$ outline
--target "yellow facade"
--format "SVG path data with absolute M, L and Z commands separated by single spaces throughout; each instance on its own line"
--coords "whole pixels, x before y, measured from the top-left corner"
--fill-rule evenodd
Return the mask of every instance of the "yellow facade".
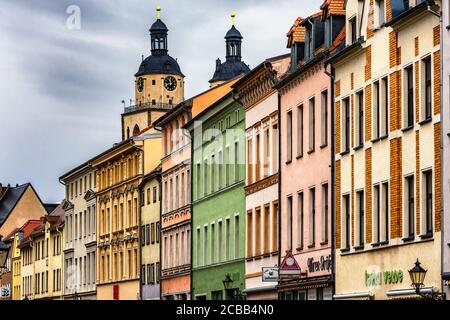
M 160 272 L 159 274 L 160 266 L 160 196 L 160 174 L 161 172 L 160 167 L 153 171 L 149 175 L 144 178 L 143 184 L 141 184 L 141 214 L 141 255 L 142 259 L 141 264 L 141 298 L 144 300 L 150 300 L 159 299 L 160 295 L 160 288 L 159 284 Z
M 134 140 L 127 140 L 93 160 L 92 164 L 97 172 L 97 246 L 97 299 L 102 300 L 122 299 L 126 300 L 137 299 L 139 295 L 139 224 L 138 220 L 139 204 L 139 197 L 138 186 L 142 178 L 142 153 L 132 144 Z
M 21 285 L 22 281 L 21 274 L 21 252 L 19 247 L 20 241 L 19 237 L 19 233 L 16 233 L 13 240 L 12 248 L 12 283 L 11 287 L 12 291 L 12 300 L 21 300 Z
M 55 227 L 49 221 L 45 221 L 43 228 L 38 228 L 31 236 L 33 252 L 33 280 L 34 290 L 33 299 L 42 299 L 63 300 L 63 295 L 64 279 L 63 274 L 64 270 L 62 249 L 63 237 L 63 225 Z

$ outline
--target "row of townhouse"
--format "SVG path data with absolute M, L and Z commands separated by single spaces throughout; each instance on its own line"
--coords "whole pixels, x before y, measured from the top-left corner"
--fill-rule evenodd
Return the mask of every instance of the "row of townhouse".
M 71 299 L 163 299 L 168 300 L 201 299 L 283 299 L 287 300 L 436 298 L 449 291 L 450 272 L 447 198 L 450 149 L 447 132 L 450 127 L 447 106 L 450 92 L 447 47 L 450 10 L 447 2 L 424 0 L 326 0 L 313 15 L 297 18 L 287 34 L 289 54 L 265 59 L 252 70 L 242 61 L 242 35 L 233 24 L 225 36 L 226 61 L 217 60 L 210 89 L 188 99 L 184 98 L 184 76 L 176 60 L 168 54 L 168 29 L 159 16 L 150 28 L 152 54 L 143 60 L 135 77 L 135 105 L 125 108 L 121 117 L 122 141 L 63 175 L 59 180 L 66 187 L 66 198 L 61 205 L 65 222 L 61 264 L 53 263 L 53 269 L 63 267 L 62 285 L 48 295 Z M 44 297 L 42 279 L 58 279 L 58 274 L 47 276 L 45 268 L 33 253 L 33 272 L 28 265 L 22 267 L 29 298 Z M 427 276 L 414 289 L 409 278 L 410 270 L 425 271 Z M 38 247 L 42 230 L 29 235 Z M 62 230 L 49 222 L 48 227 L 55 235 Z

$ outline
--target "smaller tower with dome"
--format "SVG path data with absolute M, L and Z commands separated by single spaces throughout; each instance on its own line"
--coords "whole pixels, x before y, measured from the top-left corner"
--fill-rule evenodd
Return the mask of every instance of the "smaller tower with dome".
M 243 37 L 242 36 L 235 26 L 235 13 L 231 14 L 232 21 L 232 25 L 231 29 L 227 32 L 225 37 L 226 47 L 226 60 L 222 63 L 220 59 L 216 59 L 216 68 L 213 77 L 209 82 L 211 87 L 213 87 L 229 80 L 241 74 L 249 72 L 250 70 L 249 66 L 245 64 L 242 60 L 242 54 L 241 50 L 242 42 Z

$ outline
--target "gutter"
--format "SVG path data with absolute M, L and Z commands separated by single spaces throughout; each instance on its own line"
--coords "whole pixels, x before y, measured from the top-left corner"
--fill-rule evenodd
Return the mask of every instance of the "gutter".
M 331 165 L 330 163 L 331 171 L 331 202 L 330 206 L 331 212 L 331 253 L 332 259 L 331 282 L 333 283 L 332 288 L 332 295 L 334 298 L 335 292 L 335 265 L 336 259 L 335 255 L 336 247 L 336 233 L 335 235 L 336 223 L 335 219 L 336 213 L 335 203 L 336 201 L 336 176 L 335 153 L 335 148 L 336 150 L 335 141 L 336 137 L 335 128 L 335 71 L 331 65 L 331 73 L 327 71 L 328 62 L 324 63 L 325 70 L 325 74 L 329 76 L 331 81 L 331 100 L 330 104 L 331 122 Z

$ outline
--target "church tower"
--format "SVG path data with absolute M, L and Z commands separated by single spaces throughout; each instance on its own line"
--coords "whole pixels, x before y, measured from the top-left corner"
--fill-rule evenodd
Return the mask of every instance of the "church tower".
M 241 74 L 249 72 L 250 68 L 242 61 L 241 48 L 243 38 L 240 32 L 236 29 L 235 24 L 235 15 L 233 12 L 231 15 L 232 21 L 232 25 L 231 29 L 227 32 L 225 37 L 226 47 L 226 60 L 223 64 L 220 59 L 216 59 L 216 69 L 212 79 L 209 82 L 211 87 L 213 87 L 229 80 Z
M 157 19 L 150 28 L 151 44 L 151 55 L 144 59 L 141 64 L 138 71 L 135 75 L 135 105 L 126 108 L 122 116 L 122 139 L 125 140 L 151 125 L 156 120 L 184 99 L 184 76 L 179 66 L 177 61 L 168 54 L 168 28 L 161 19 L 161 9 L 158 5 L 157 9 Z

